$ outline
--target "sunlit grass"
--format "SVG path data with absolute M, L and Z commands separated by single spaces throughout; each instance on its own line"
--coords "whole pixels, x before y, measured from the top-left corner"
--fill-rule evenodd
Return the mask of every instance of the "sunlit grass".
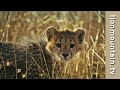
M 64 30 L 66 28 L 73 30 L 77 29 L 78 28 L 84 28 L 86 33 L 85 38 L 85 40 L 83 46 L 83 50 L 79 52 L 73 60 L 65 64 L 63 63 L 54 61 L 52 67 L 53 65 L 52 72 L 53 76 L 51 77 L 54 79 L 80 79 L 84 78 L 85 79 L 89 79 L 93 78 L 100 79 L 105 78 L 105 64 L 106 66 L 105 59 L 105 19 L 104 12 L 99 11 L 83 11 L 65 12 L 67 11 L 61 12 L 56 12 L 58 11 L 50 12 L 42 12 L 44 11 L 38 12 L 19 12 L 15 11 L 13 12 L 9 12 L 5 11 L 7 12 L 0 12 L 0 41 L 15 43 L 22 45 L 27 45 L 27 41 L 33 42 L 37 42 L 44 32 L 47 27 L 49 26 L 53 26 L 58 29 L 60 30 Z M 22 77 L 27 79 L 27 71 L 26 72 Z M 30 70 L 29 69 L 31 65 L 27 66 L 27 63 L 26 66 L 26 70 Z M 16 73 L 17 71 L 17 65 L 16 63 Z M 48 72 L 47 74 L 46 72 L 46 76 L 49 76 Z M 26 63 L 28 62 L 27 57 L 26 59 Z M 3 66 L 5 61 L 1 61 L 0 62 L 3 62 Z M 36 64 L 39 68 L 39 64 L 36 63 Z M 33 57 L 34 62 L 36 62 L 36 61 Z M 17 78 L 17 73 L 16 75 L 16 80 Z M 1 69 L 1 65 L 0 63 L 0 67 Z M 45 61 L 45 57 L 44 60 L 42 61 Z M 45 74 L 44 70 L 43 73 Z M 60 67 L 59 68 L 59 69 L 56 68 Z

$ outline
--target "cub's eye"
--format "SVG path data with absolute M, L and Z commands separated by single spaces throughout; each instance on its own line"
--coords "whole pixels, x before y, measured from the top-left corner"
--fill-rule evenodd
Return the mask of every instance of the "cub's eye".
M 55 45 L 59 48 L 61 48 L 61 44 L 59 43 L 58 43 Z
M 75 45 L 76 44 L 70 44 L 70 48 L 73 48 Z

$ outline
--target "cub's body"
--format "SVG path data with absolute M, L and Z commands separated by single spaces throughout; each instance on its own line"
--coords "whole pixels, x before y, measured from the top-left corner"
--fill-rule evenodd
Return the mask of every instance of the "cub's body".
M 46 54 L 46 51 L 39 46 L 41 45 L 35 44 L 31 44 L 31 45 L 26 47 L 13 44 L 9 43 L 1 43 L 0 41 L 0 66 L 1 64 L 0 73 L 0 78 L 5 78 L 9 79 L 10 77 L 10 79 L 15 78 L 19 79 L 26 78 L 34 79 L 41 78 L 50 78 L 51 66 L 52 65 L 51 58 L 49 54 Z

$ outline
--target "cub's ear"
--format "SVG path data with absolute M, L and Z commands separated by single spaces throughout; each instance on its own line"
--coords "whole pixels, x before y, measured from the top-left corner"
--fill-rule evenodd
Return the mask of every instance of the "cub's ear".
M 75 36 L 76 35 L 78 40 L 81 45 L 84 39 L 85 34 L 85 30 L 83 29 L 79 29 L 75 32 Z
M 46 29 L 46 33 L 48 41 L 50 41 L 53 36 L 56 35 L 57 31 L 53 26 L 51 26 Z

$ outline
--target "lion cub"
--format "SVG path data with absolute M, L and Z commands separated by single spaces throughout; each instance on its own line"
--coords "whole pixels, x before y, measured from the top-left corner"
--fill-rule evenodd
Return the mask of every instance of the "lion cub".
M 63 61 L 63 62 L 71 60 L 79 50 L 81 50 L 82 47 L 80 46 L 82 45 L 85 33 L 86 32 L 82 29 L 79 29 L 74 32 L 68 30 L 62 31 L 57 31 L 54 27 L 50 26 L 49 28 L 48 26 L 46 33 L 48 41 L 46 46 L 46 50 L 48 50 L 48 52 L 54 56 L 55 56 L 55 60 L 57 58 L 59 60 Z

